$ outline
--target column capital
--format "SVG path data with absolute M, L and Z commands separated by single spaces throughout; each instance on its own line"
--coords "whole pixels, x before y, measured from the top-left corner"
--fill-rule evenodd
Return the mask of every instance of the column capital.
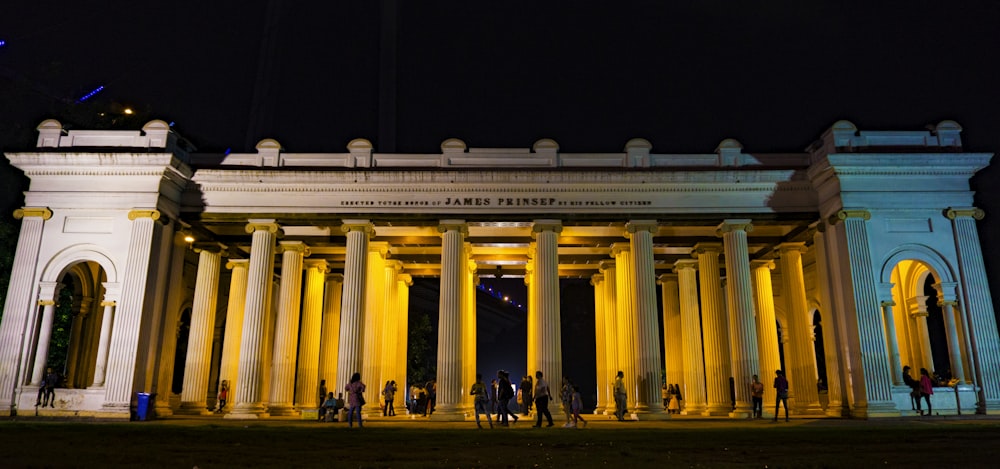
M 776 245 L 775 250 L 781 255 L 788 252 L 795 252 L 804 253 L 808 250 L 805 242 L 786 242 Z
M 678 282 L 678 274 L 674 273 L 665 273 L 657 276 L 657 284 L 663 284 L 669 282 Z
M 403 282 L 404 284 L 408 286 L 412 286 L 413 284 L 412 274 L 402 273 L 400 273 L 397 277 L 397 281 L 399 282 Z
M 281 230 L 279 225 L 275 221 L 274 219 L 250 219 L 245 227 L 245 231 L 252 234 L 256 231 L 266 231 L 275 234 L 279 234 Z
M 882 307 L 892 307 L 896 305 L 896 303 L 892 300 L 884 300 L 879 302 Z
M 611 253 L 613 257 L 622 252 L 630 252 L 630 243 L 626 242 L 620 242 L 611 244 Z
M 308 257 L 311 253 L 308 245 L 301 241 L 281 241 L 277 250 L 275 250 L 279 253 L 290 252 L 300 252 L 304 257 Z
M 364 232 L 369 238 L 369 239 L 375 235 L 374 225 L 369 220 L 361 219 L 344 219 L 340 228 L 342 233 L 359 232 Z
M 717 255 L 721 254 L 723 250 L 723 246 L 722 243 L 708 242 L 704 242 L 695 244 L 692 249 L 692 254 L 695 259 L 701 254 L 706 253 L 713 253 L 713 252 Z
M 600 260 L 599 264 L 599 271 L 603 273 L 604 272 L 615 267 L 616 264 L 614 260 L 610 259 Z
M 590 283 L 592 286 L 596 286 L 604 282 L 605 278 L 604 274 L 593 274 L 590 279 Z
M 739 231 L 744 231 L 748 233 L 753 230 L 752 219 L 726 219 L 716 228 L 716 235 L 721 236 L 724 234 Z
M 764 269 L 773 270 L 775 269 L 775 264 L 773 260 L 768 259 L 764 260 L 754 260 L 750 261 L 750 266 L 752 270 Z
M 52 217 L 52 211 L 45 207 L 23 207 L 25 208 L 16 209 L 13 214 L 15 219 L 21 219 L 27 217 L 39 217 L 46 221 Z
M 227 251 L 227 247 L 223 244 L 215 242 L 198 242 L 191 245 L 194 252 L 199 253 L 203 251 L 211 253 L 215 253 L 224 255 Z
M 941 301 L 952 301 L 957 299 L 958 282 L 940 282 L 932 285 L 933 288 L 938 291 Z
M 385 262 L 385 269 L 391 269 L 397 272 L 397 273 L 401 271 L 403 267 L 402 261 L 395 259 L 387 259 Z
M 99 303 L 101 307 L 109 307 L 109 306 L 113 307 L 117 304 L 115 300 L 104 300 Z
M 315 269 L 324 274 L 329 271 L 329 266 L 328 262 L 324 259 L 304 259 L 303 263 L 306 269 Z
M 698 268 L 698 261 L 694 259 L 678 259 L 674 264 L 674 272 L 678 272 L 684 270 L 692 270 L 696 271 Z
M 938 302 L 940 306 L 948 306 L 957 307 L 958 305 L 958 301 L 956 300 L 942 300 Z
M 443 234 L 449 231 L 459 231 L 463 235 L 467 236 L 469 232 L 468 229 L 468 224 L 463 220 L 440 220 L 439 224 L 437 228 L 439 233 Z
M 986 213 L 981 209 L 974 207 L 951 207 L 945 210 L 946 217 L 952 220 L 959 218 L 968 217 L 974 218 L 976 220 L 982 220 Z
M 133 221 L 140 218 L 149 218 L 154 221 L 159 220 L 161 215 L 160 211 L 153 209 L 133 209 L 128 212 L 128 219 Z
M 561 220 L 543 219 L 533 220 L 532 227 L 532 239 L 538 233 L 546 231 L 550 231 L 560 234 L 563 228 Z
M 326 275 L 326 281 L 333 281 L 343 283 L 344 279 L 344 275 L 340 273 L 332 273 L 334 274 L 330 274 Z
M 655 220 L 631 220 L 625 224 L 626 238 L 631 238 L 632 234 L 642 231 L 646 231 L 654 235 L 658 233 L 658 222 Z
M 885 283 L 880 283 L 876 286 L 878 298 L 883 306 L 885 306 L 885 303 L 893 303 L 888 306 L 895 306 L 895 304 L 892 293 L 892 289 L 896 284 L 889 282 L 883 282 Z
M 844 221 L 850 218 L 859 218 L 865 221 L 871 220 L 871 213 L 866 209 L 844 209 L 837 212 L 828 219 L 828 224 L 834 225 L 842 221 Z
M 249 259 L 230 259 L 225 266 L 228 269 L 233 270 L 237 268 L 242 268 L 246 269 L 249 265 Z
M 54 300 L 38 300 L 37 304 L 40 306 L 53 306 L 56 304 Z
M 387 242 L 371 242 L 368 247 L 368 253 L 375 252 L 379 253 L 383 257 L 387 257 L 391 250 L 391 245 Z

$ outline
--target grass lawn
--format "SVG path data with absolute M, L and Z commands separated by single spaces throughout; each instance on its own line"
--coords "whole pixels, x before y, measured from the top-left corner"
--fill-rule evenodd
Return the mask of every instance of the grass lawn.
M 621 469 L 656 467 L 996 467 L 1000 462 L 1000 419 L 899 419 L 894 421 L 804 420 L 788 423 L 675 420 L 661 423 L 623 423 L 599 421 L 581 429 L 533 428 L 523 422 L 509 428 L 476 430 L 473 423 L 458 424 L 418 421 L 368 422 L 363 430 L 342 425 L 292 421 L 250 422 L 200 419 L 121 423 L 65 422 L 32 420 L 0 421 L 0 467 L 158 467 L 185 468 L 254 467 L 413 468 L 417 467 L 490 468 L 548 467 L 563 468 L 615 467 Z

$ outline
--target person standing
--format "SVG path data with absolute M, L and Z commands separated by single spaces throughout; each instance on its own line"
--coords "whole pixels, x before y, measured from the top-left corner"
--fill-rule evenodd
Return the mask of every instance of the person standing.
M 911 367 L 907 365 L 903 367 L 903 371 L 902 372 L 904 384 L 910 388 L 911 406 L 911 410 L 918 411 L 922 416 L 922 411 L 920 399 L 921 397 L 921 388 L 920 381 L 913 378 L 910 374 Z
M 586 427 L 587 423 L 580 414 L 582 407 L 582 397 L 579 391 L 579 387 L 575 385 L 572 386 L 571 403 L 571 407 L 573 418 L 573 426 L 578 428 L 578 423 L 582 422 L 584 427 Z
M 672 384 L 671 387 L 672 391 L 670 394 L 670 400 L 668 408 L 669 413 L 680 414 L 680 402 L 682 401 L 682 397 L 679 384 Z
M 499 419 L 498 408 L 498 383 L 497 379 L 492 379 L 490 387 L 488 390 L 489 396 L 490 413 L 497 414 L 497 419 Z
M 383 390 L 383 395 L 385 403 L 385 408 L 383 411 L 383 416 L 396 416 L 393 406 L 394 398 L 397 390 L 396 381 L 387 381 L 384 389 Z
M 353 417 L 357 413 L 359 428 L 363 427 L 362 421 L 361 410 L 365 403 L 363 393 L 366 388 L 365 384 L 361 381 L 361 373 L 355 372 L 352 376 L 348 385 L 345 386 L 345 390 L 348 394 L 348 418 L 349 426 L 353 428 Z
M 328 392 L 325 379 L 321 379 L 319 386 L 319 398 L 318 402 L 320 407 L 322 407 L 328 395 Z
M 661 387 L 661 398 L 664 410 L 668 410 L 669 402 L 673 393 L 673 384 L 668 385 L 665 381 Z
M 573 420 L 571 407 L 572 403 L 573 385 L 569 379 L 565 375 L 562 379 L 562 383 L 560 393 L 562 410 L 563 410 L 565 419 L 564 428 L 575 426 L 575 421 Z
M 627 391 L 623 379 L 624 375 L 623 371 L 618 371 L 614 382 L 613 395 L 616 407 L 616 411 L 615 414 L 618 421 L 625 421 L 624 417 L 627 407 Z
M 223 413 L 228 399 L 228 395 L 229 389 L 228 380 L 222 380 L 218 394 L 218 408 L 215 413 Z
M 530 375 L 524 375 L 520 383 L 521 403 L 521 413 L 526 416 L 529 415 L 532 399 L 533 401 L 533 384 Z
M 502 426 L 509 426 L 509 421 L 508 416 L 513 417 L 516 424 L 518 416 L 509 410 L 509 400 L 514 397 L 514 393 L 512 385 L 509 379 L 509 374 L 503 370 L 498 370 L 497 374 L 498 380 L 498 398 L 499 414 L 497 418 Z
M 436 404 L 436 379 L 432 379 L 427 382 L 425 387 L 427 395 L 427 402 L 425 410 L 425 416 L 432 414 L 435 408 Z
M 787 400 L 788 396 L 788 387 L 789 385 L 783 371 L 779 369 L 775 371 L 776 375 L 773 386 L 776 390 L 777 395 L 776 400 L 776 407 L 774 421 L 777 422 L 779 414 L 779 409 L 782 404 L 784 405 L 785 413 L 785 422 L 789 420 L 788 411 L 789 413 Z
M 762 417 L 762 402 L 764 391 L 764 387 L 757 375 L 753 375 L 750 387 L 753 409 L 753 418 L 758 419 Z
M 932 416 L 932 409 L 930 397 L 934 393 L 933 388 L 933 383 L 926 368 L 921 368 L 920 371 L 921 374 L 919 383 L 920 391 L 920 397 L 924 398 L 927 405 L 927 413 L 925 414 L 921 411 L 921 415 Z M 918 409 L 919 407 L 919 397 L 918 399 Z
M 474 402 L 475 416 L 477 427 L 481 429 L 480 416 L 481 413 L 485 413 L 490 427 L 492 430 L 493 426 L 491 415 L 486 408 L 489 402 L 489 399 L 487 394 L 486 387 L 482 381 L 482 375 L 477 373 L 476 376 L 476 381 L 471 388 L 470 395 L 474 395 Z
M 537 417 L 535 427 L 541 427 L 543 415 L 547 420 L 547 426 L 551 427 L 554 425 L 552 417 L 548 409 L 549 402 L 552 398 L 550 389 L 541 371 L 537 371 L 535 375 L 535 382 L 534 395 Z

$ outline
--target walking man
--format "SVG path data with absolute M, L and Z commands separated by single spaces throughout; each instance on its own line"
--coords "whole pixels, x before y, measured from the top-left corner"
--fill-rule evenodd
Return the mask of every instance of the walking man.
M 537 370 L 536 375 L 534 394 L 537 418 L 536 423 L 533 427 L 541 427 L 543 415 L 547 418 L 547 427 L 553 426 L 553 420 L 548 408 L 549 402 L 553 399 L 547 382 L 543 377 L 543 373 Z
M 615 401 L 616 409 L 615 415 L 619 421 L 625 421 L 624 416 L 627 410 L 627 392 L 623 380 L 624 375 L 623 371 L 618 371 L 614 383 L 613 396 Z

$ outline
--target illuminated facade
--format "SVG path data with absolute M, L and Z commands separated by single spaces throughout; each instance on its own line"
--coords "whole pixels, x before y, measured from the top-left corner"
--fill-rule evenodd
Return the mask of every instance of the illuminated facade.
M 529 149 L 476 149 L 450 138 L 437 154 L 381 154 L 363 139 L 349 142 L 346 153 L 302 154 L 285 152 L 275 140 L 261 140 L 255 154 L 191 154 L 163 121 L 150 121 L 142 131 L 68 131 L 54 120 L 39 125 L 38 150 L 5 155 L 30 178 L 13 272 L 0 328 L 0 398 L 14 410 L 32 408 L 48 362 L 56 303 L 71 297 L 73 317 L 56 407 L 39 413 L 124 418 L 135 407 L 137 392 L 152 393 L 157 415 L 210 413 L 223 381 L 232 389 L 224 417 L 249 419 L 272 415 L 294 415 L 317 406 L 319 379 L 336 391 L 358 370 L 369 385 L 369 411 L 378 412 L 377 388 L 388 379 L 405 384 L 408 290 L 413 277 L 440 278 L 437 420 L 462 419 L 472 407 L 467 390 L 476 373 L 475 288 L 479 275 L 523 276 L 528 291 L 528 370 L 541 370 L 554 383 L 562 373 L 559 278 L 589 278 L 594 287 L 598 413 L 613 409 L 610 391 L 615 371 L 625 371 L 630 409 L 638 419 L 668 419 L 659 402 L 661 380 L 682 385 L 684 415 L 750 416 L 749 381 L 757 373 L 765 384 L 765 409 L 775 400 L 770 381 L 779 367 L 788 373 L 793 416 L 887 417 L 913 414 L 901 366 L 949 372 L 957 385 L 935 389 L 935 411 L 1000 413 L 1000 340 L 986 280 L 969 178 L 987 165 L 992 154 L 962 152 L 959 125 L 947 120 L 929 131 L 861 131 L 840 120 L 802 154 L 751 154 L 729 138 L 710 154 L 657 154 L 646 140 L 633 139 L 618 153 L 561 153 L 555 141 L 541 139 Z

